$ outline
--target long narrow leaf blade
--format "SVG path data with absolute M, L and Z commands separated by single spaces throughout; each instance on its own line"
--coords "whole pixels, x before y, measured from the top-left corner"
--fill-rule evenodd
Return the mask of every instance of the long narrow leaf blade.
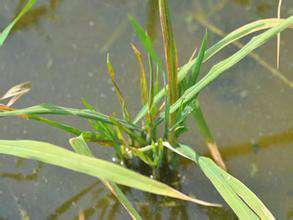
M 64 131 L 78 136 L 79 135 L 83 132 L 82 131 L 76 128 L 64 123 L 58 121 L 50 120 L 46 118 L 31 114 L 31 115 L 24 114 L 22 115 L 16 115 L 19 116 L 21 118 L 38 121 L 46 124 L 56 128 L 60 129 Z M 2 105 L 0 105 L 0 111 L 11 111 L 15 111 L 15 109 L 8 106 Z M 1 115 L 1 112 L 0 113 Z
M 280 19 L 272 18 L 270 19 L 264 19 L 253 22 L 245 25 L 233 31 L 217 43 L 215 44 L 206 51 L 203 62 L 209 61 L 208 60 L 222 49 L 233 42 L 250 34 L 262 30 L 272 28 L 279 25 L 281 23 L 286 19 Z M 186 76 L 191 69 L 198 58 L 195 58 L 193 61 L 189 62 L 184 65 L 180 67 L 180 69 L 178 73 L 178 82 L 181 82 Z M 136 124 L 137 122 L 143 118 L 147 111 L 147 106 L 145 105 L 140 111 L 135 118 L 133 122 Z M 157 104 L 163 97 L 168 87 L 164 87 L 154 98 L 154 104 Z M 292 28 L 292 24 L 288 27 Z
M 225 170 L 226 170 L 226 166 L 223 160 L 220 152 L 216 144 L 215 140 L 209 127 L 202 112 L 198 99 L 195 99 L 194 104 L 194 110 L 192 113 L 193 118 L 198 128 L 201 135 L 204 139 L 209 150 L 211 155 L 215 161 L 219 166 Z
M 109 124 L 113 124 L 109 118 L 109 117 L 105 115 L 98 112 L 93 111 L 86 109 L 81 109 L 67 108 L 59 106 L 48 104 L 41 104 L 39 105 L 38 105 L 26 108 L 14 110 L 15 111 L 8 111 L 0 112 L 0 117 L 11 116 L 23 115 L 27 114 L 30 115 L 32 114 L 41 115 L 45 114 L 50 115 L 50 114 L 57 115 L 69 115 L 76 116 L 84 118 L 96 120 L 105 123 Z M 116 121 L 117 120 L 128 128 L 134 130 L 139 130 L 139 127 L 125 121 L 120 120 L 112 117 L 111 119 Z
M 106 185 L 110 190 L 116 197 L 119 201 L 125 208 L 128 212 L 132 218 L 132 219 L 137 220 L 141 220 L 142 218 L 130 202 L 122 191 L 118 186 L 118 185 L 112 182 L 108 181 L 103 181 L 104 185 Z
M 200 72 L 201 66 L 202 63 L 205 56 L 206 46 L 208 38 L 208 33 L 206 32 L 203 39 L 197 58 L 195 61 L 194 67 L 193 67 L 191 75 L 190 80 L 193 86 L 194 83 L 195 84 L 198 78 Z
M 110 60 L 110 57 L 108 53 L 107 55 L 107 61 L 108 73 L 110 77 L 116 93 L 120 104 L 122 109 L 123 116 L 126 121 L 130 121 L 130 117 L 128 112 L 126 102 L 118 85 L 115 78 L 116 76 L 114 69 Z
M 177 67 L 178 62 L 177 51 L 175 41 L 173 34 L 171 21 L 169 12 L 168 1 L 166 0 L 159 0 L 159 4 L 160 20 L 164 46 L 165 64 L 166 65 L 168 89 L 168 99 L 170 106 L 175 103 L 178 97 L 178 87 L 177 80 L 178 82 Z M 168 117 L 170 117 L 168 126 L 171 127 L 176 123 L 176 114 L 168 111 Z M 175 135 L 173 131 L 168 131 L 168 140 L 173 144 L 175 137 Z
M 36 0 L 29 0 L 25 6 L 13 21 L 4 29 L 0 35 L 0 47 L 1 47 L 7 38 L 10 32 L 16 23 L 20 20 L 22 16 L 28 12 L 33 6 L 36 2 Z
M 225 179 L 231 187 L 238 195 L 241 199 L 245 201 L 250 208 L 263 219 L 274 219 L 274 217 L 270 211 L 268 209 L 256 195 L 246 186 L 240 181 L 228 173 L 224 171 L 218 167 L 214 166 L 214 167 Z
M 198 164 L 204 173 L 210 180 L 221 195 L 237 215 L 241 219 L 274 219 L 273 215 L 270 212 L 255 194 L 251 191 L 241 182 L 234 177 L 229 174 L 225 171 L 221 169 L 210 159 L 206 157 L 201 156 L 189 147 L 185 145 L 181 144 L 176 148 L 172 147 L 168 142 L 164 142 L 164 146 L 182 156 L 189 159 Z
M 114 194 L 119 201 L 125 208 L 131 216 L 133 220 L 134 219 L 138 220 L 142 219 L 141 217 L 135 209 L 122 191 L 115 183 L 105 180 L 101 179 L 101 180 L 106 187 Z M 76 152 L 82 155 L 93 157 L 93 155 L 90 149 L 84 139 L 82 135 L 81 136 L 74 138 L 70 139 L 70 143 L 72 147 L 75 151 Z
M 28 140 L 13 141 L 7 140 L 0 140 L 0 153 L 10 155 L 17 156 L 23 158 L 36 160 L 71 170 L 114 182 L 123 185 L 159 195 L 171 197 L 188 201 L 207 206 L 219 206 L 218 204 L 210 203 L 200 200 L 192 198 L 172 188 L 167 185 L 117 165 L 103 160 L 90 157 L 78 154 L 57 146 L 47 143 Z
M 280 23 L 280 24 L 253 38 L 241 49 L 237 52 L 231 56 L 220 62 L 212 67 L 205 77 L 201 79 L 198 83 L 190 88 L 177 100 L 175 104 L 172 105 L 170 109 L 170 113 L 174 112 L 183 104 L 190 101 L 192 99 L 203 89 L 210 83 L 213 81 L 221 74 L 226 70 L 230 68 L 236 64 L 245 57 L 251 52 L 262 45 L 269 40 L 269 39 L 282 31 L 292 24 L 293 24 L 293 15 L 287 19 Z
M 150 54 L 151 57 L 156 63 L 159 67 L 160 69 L 162 66 L 162 64 L 158 56 L 153 47 L 152 42 L 150 38 L 147 33 L 142 27 L 136 20 L 135 18 L 130 15 L 129 14 L 129 19 L 135 31 L 137 36 L 139 39 L 141 43 L 149 54 Z
M 147 104 L 148 100 L 148 92 L 147 83 L 146 72 L 142 57 L 141 53 L 134 44 L 131 44 L 131 47 L 135 55 L 140 67 L 140 77 L 141 91 L 141 95 L 142 105 Z
M 215 164 L 211 159 L 203 157 L 199 157 L 198 163 L 201 169 L 204 173 L 210 180 L 221 195 L 239 218 L 240 219 L 259 219 L 256 215 L 237 194 L 230 185 L 226 183 L 220 173 L 215 169 L 216 165 Z

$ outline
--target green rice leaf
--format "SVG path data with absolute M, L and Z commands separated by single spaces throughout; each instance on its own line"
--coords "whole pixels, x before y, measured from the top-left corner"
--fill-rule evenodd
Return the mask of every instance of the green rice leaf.
M 62 130 L 68 133 L 70 133 L 75 135 L 79 135 L 83 132 L 77 128 L 74 127 L 70 125 L 57 121 L 52 120 L 42 117 L 41 117 L 34 115 L 28 115 L 27 117 L 28 119 L 38 121 L 46 124 L 51 126 Z
M 192 108 L 193 108 L 192 115 L 195 122 L 198 128 L 201 135 L 204 139 L 207 146 L 213 158 L 218 165 L 225 170 L 226 170 L 226 166 L 223 160 L 219 150 L 216 144 L 215 140 L 209 127 L 206 121 L 200 106 L 199 100 L 196 98 L 193 103 L 192 106 L 188 105 Z
M 135 209 L 122 191 L 115 183 L 105 180 L 101 179 L 101 180 L 106 187 L 110 189 L 110 190 L 116 197 L 119 201 L 126 209 L 133 219 L 142 219 L 141 217 Z M 72 147 L 75 151 L 76 152 L 82 155 L 93 157 L 93 155 L 91 151 L 88 146 L 83 137 L 83 135 L 81 135 L 78 137 L 70 139 L 70 143 Z
M 149 86 L 148 103 L 148 111 L 151 112 L 153 105 L 153 101 L 155 94 L 155 88 L 156 80 L 153 67 L 153 61 L 149 54 L 148 56 L 149 72 L 149 78 L 150 76 L 149 82 Z
M 109 124 L 106 124 L 99 121 L 93 120 L 88 120 L 89 123 L 92 127 L 94 129 L 100 134 L 100 137 L 97 138 L 99 139 L 103 141 L 113 141 L 114 133 L 115 133 L 113 129 L 111 128 Z M 96 112 L 95 108 L 88 102 L 84 99 L 82 99 L 82 102 L 85 107 L 89 110 L 95 112 Z M 90 136 L 91 140 L 97 140 L 97 139 L 96 135 L 92 135 Z
M 109 124 L 113 124 L 109 119 L 109 117 L 101 113 L 86 109 L 81 109 L 67 108 L 54 105 L 50 104 L 39 104 L 41 105 L 37 105 L 30 107 L 22 109 L 12 110 L 14 111 L 6 111 L 0 112 L 0 117 L 10 116 L 27 115 L 33 115 L 31 114 L 40 115 L 68 115 L 77 116 L 83 118 L 90 119 L 102 122 L 103 123 Z M 128 122 L 113 117 L 111 118 L 112 122 L 114 120 L 121 123 L 122 124 L 128 129 L 140 131 L 140 128 Z
M 166 140 L 168 139 L 169 131 L 169 117 L 170 107 L 170 103 L 169 96 L 166 95 L 165 98 L 165 106 L 164 117 L 165 115 L 164 120 L 164 139 Z M 165 87 L 167 84 L 167 77 L 165 72 L 163 72 L 163 80 Z
M 270 212 L 255 194 L 251 191 L 241 182 L 220 168 L 210 159 L 206 157 L 201 156 L 196 152 L 189 147 L 185 145 L 181 144 L 176 148 L 172 147 L 168 142 L 163 142 L 164 146 L 182 156 L 195 162 L 209 179 L 227 203 L 233 210 L 237 216 L 241 219 L 274 219 L 273 215 Z
M 126 121 L 130 121 L 130 116 L 128 112 L 126 103 L 121 91 L 117 83 L 115 78 L 115 74 L 114 69 L 110 60 L 109 54 L 107 54 L 107 62 L 108 72 L 111 79 L 112 83 L 114 86 L 118 99 L 122 109 L 123 117 Z
M 127 198 L 123 192 L 119 187 L 118 185 L 112 182 L 108 181 L 103 181 L 103 182 L 111 191 L 128 212 L 132 218 L 132 219 L 137 220 L 141 220 L 142 218 L 139 214 L 135 209 L 131 203 Z
M 241 219 L 259 219 L 256 215 L 250 208 L 237 194 L 229 184 L 227 184 L 222 176 L 215 168 L 217 166 L 212 160 L 208 158 L 200 157 L 198 163 L 201 169 L 204 173 L 210 180 L 221 195 L 227 203 L 233 210 L 237 216 Z
M 21 158 L 32 159 L 78 172 L 90 175 L 101 179 L 105 179 L 123 185 L 131 187 L 148 192 L 156 194 L 184 200 L 207 206 L 219 206 L 218 204 L 210 203 L 190 197 L 162 183 L 115 164 L 102 160 L 78 154 L 60 147 L 47 143 L 35 141 L 27 140 L 9 141 L 11 140 L 0 140 L 0 154 L 4 154 L 21 157 Z
M 79 135 L 83 132 L 82 131 L 76 128 L 64 123 L 57 121 L 52 120 L 32 114 L 28 115 L 22 114 L 24 115 L 19 115 L 19 117 L 26 119 L 38 121 L 46 124 L 56 128 L 60 129 L 64 131 L 78 136 Z M 0 105 L 0 110 L 4 111 L 15 111 L 15 109 L 8 106 L 2 105 Z M 0 112 L 1 115 L 1 111 Z
M 193 86 L 188 89 L 170 108 L 170 113 L 174 113 L 181 105 L 188 102 L 192 99 L 195 98 L 198 93 L 219 76 L 226 70 L 230 68 L 236 64 L 245 57 L 251 52 L 262 45 L 269 40 L 269 39 L 282 31 L 292 24 L 293 24 L 293 15 L 276 26 L 253 38 L 241 49 L 237 52 L 231 56 L 220 62 L 212 67 L 205 77 L 204 77 L 197 83 Z
M 159 0 L 159 4 L 160 18 L 162 34 L 163 38 L 164 48 L 165 60 L 167 73 L 168 85 L 168 94 L 170 106 L 176 102 L 178 96 L 177 73 L 177 64 L 178 62 L 177 57 L 177 53 L 174 36 L 173 35 L 172 26 L 169 12 L 168 1 L 166 0 Z M 169 112 L 169 126 L 173 126 L 176 122 L 176 116 L 175 112 Z M 173 142 L 174 136 L 173 132 L 169 132 L 168 137 L 170 139 L 169 141 Z
M 146 72 L 144 64 L 141 53 L 134 44 L 131 44 L 131 47 L 135 55 L 140 67 L 140 76 L 141 94 L 141 100 L 143 105 L 147 104 L 148 102 L 148 89 L 147 85 Z
M 157 65 L 158 65 L 161 70 L 162 66 L 162 63 L 158 56 L 153 47 L 152 42 L 150 38 L 147 33 L 137 21 L 135 18 L 130 15 L 129 14 L 129 19 L 136 33 L 136 34 L 140 41 L 143 46 L 150 55 L 153 60 L 154 61 L 155 61 Z
M 285 20 L 286 19 L 279 19 L 273 18 L 271 19 L 264 19 L 255 21 L 251 23 L 245 25 L 233 31 L 217 43 L 215 44 L 207 50 L 206 51 L 203 61 L 204 62 L 208 61 L 208 60 L 222 49 L 233 42 L 250 34 L 258 31 L 271 28 L 277 26 Z M 198 57 L 195 58 L 195 59 L 190 62 L 187 63 L 181 67 L 180 68 L 178 72 L 178 83 L 182 81 L 187 75 L 194 65 Z M 140 111 L 135 118 L 133 122 L 135 124 L 145 116 L 147 110 L 147 106 L 145 105 Z M 166 92 L 167 88 L 168 87 L 166 87 L 161 90 L 157 94 L 154 99 L 154 104 L 156 104 L 162 99 Z M 291 26 L 289 27 L 292 27 L 292 23 Z
M 1 47 L 7 38 L 10 32 L 14 26 L 21 18 L 24 15 L 31 9 L 36 2 L 36 0 L 29 0 L 25 6 L 20 12 L 14 20 L 4 29 L 0 35 L 0 47 Z
M 192 83 L 188 85 L 192 85 L 195 84 L 198 78 L 200 72 L 201 66 L 202 63 L 205 56 L 206 45 L 207 43 L 208 37 L 208 33 L 206 32 L 205 34 L 198 53 L 197 59 L 195 60 L 194 67 L 193 66 L 192 71 L 189 82 L 189 83 Z
M 226 181 L 242 200 L 244 200 L 249 207 L 262 219 L 274 219 L 274 217 L 270 211 L 268 209 L 256 195 L 246 186 L 240 181 L 228 173 L 224 171 L 218 167 L 213 165 L 213 166 L 216 171 L 214 172 L 219 172 L 224 177 Z M 211 161 L 208 162 L 211 163 Z

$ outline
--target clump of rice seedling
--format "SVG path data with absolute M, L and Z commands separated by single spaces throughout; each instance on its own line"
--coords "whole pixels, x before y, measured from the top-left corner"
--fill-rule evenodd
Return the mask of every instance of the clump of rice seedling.
M 205 206 L 221 206 L 217 204 L 190 197 L 161 182 L 162 176 L 176 167 L 177 157 L 182 156 L 197 164 L 239 218 L 248 219 L 275 219 L 271 213 L 255 194 L 248 189 L 244 184 L 226 172 L 226 167 L 201 110 L 198 98 L 200 92 L 225 71 L 236 64 L 251 52 L 288 27 L 293 24 L 293 16 L 286 19 L 272 19 L 260 20 L 243 26 L 232 32 L 219 42 L 207 49 L 208 33 L 204 35 L 201 45 L 195 57 L 178 69 L 178 57 L 176 45 L 172 30 L 171 17 L 169 13 L 167 0 L 159 0 L 159 6 L 161 26 L 164 48 L 165 66 L 154 50 L 151 39 L 134 17 L 128 16 L 145 52 L 140 51 L 134 44 L 130 44 L 139 67 L 142 110 L 134 117 L 128 112 L 126 101 L 115 77 L 115 70 L 108 54 L 107 59 L 108 72 L 115 89 L 120 106 L 123 118 L 103 114 L 98 112 L 87 101 L 83 100 L 84 109 L 69 108 L 48 104 L 43 104 L 21 109 L 12 109 L 13 102 L 8 105 L 0 105 L 0 117 L 13 116 L 18 116 L 26 119 L 39 121 L 74 135 L 69 141 L 74 151 L 72 151 L 47 143 L 28 140 L 18 141 L 0 140 L 0 153 L 36 160 L 90 175 L 99 178 L 103 183 L 117 198 L 121 202 L 133 219 L 141 219 L 140 215 L 129 201 L 117 184 L 123 185 L 156 194 L 193 202 Z M 234 54 L 213 66 L 208 73 L 200 79 L 201 66 L 224 47 L 244 36 L 265 29 L 269 29 L 253 38 L 241 49 Z M 191 115 L 206 143 L 214 161 L 206 157 L 201 156 L 191 148 L 178 141 L 180 136 L 187 130 L 186 122 Z M 45 118 L 44 115 L 74 116 L 87 120 L 93 131 L 80 129 L 64 123 L 60 120 L 56 121 Z M 113 163 L 98 159 L 92 153 L 88 143 L 95 143 L 99 146 L 113 147 L 118 163 Z M 19 19 L 35 2 L 31 0 L 20 14 L 1 35 L 0 42 L 4 41 L 12 27 Z M 149 178 L 132 170 L 140 164 L 149 169 L 153 178 Z M 18 98 L 27 91 L 23 85 L 21 91 L 10 90 L 4 98 L 14 97 Z M 158 130 L 163 130 L 164 134 L 160 138 Z M 163 82 L 163 88 L 159 89 L 160 82 Z M 143 60 L 144 54 L 147 60 Z

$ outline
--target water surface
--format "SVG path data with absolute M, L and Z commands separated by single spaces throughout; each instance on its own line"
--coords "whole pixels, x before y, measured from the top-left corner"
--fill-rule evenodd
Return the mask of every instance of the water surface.
M 18 102 L 16 107 L 23 107 L 45 102 L 71 107 L 81 107 L 81 98 L 89 100 L 101 112 L 119 114 L 119 105 L 106 72 L 106 53 L 109 52 L 118 76 L 118 80 L 133 114 L 140 108 L 138 66 L 129 46 L 130 42 L 138 43 L 127 19 L 127 14 L 132 14 L 147 27 L 158 49 L 161 44 L 155 0 L 92 0 L 88 1 L 68 0 L 40 0 L 35 7 L 17 26 L 0 52 L 0 95 L 10 87 L 23 81 L 31 81 L 33 85 L 32 91 Z M 293 219 L 292 157 L 293 149 L 293 93 L 287 84 L 271 73 L 275 65 L 275 41 L 271 41 L 256 51 L 256 56 L 246 58 L 223 75 L 203 92 L 200 98 L 204 113 L 220 147 L 230 172 L 253 190 L 264 202 L 278 219 Z M 0 219 L 19 219 L 21 210 L 25 211 L 31 219 L 68 219 L 77 218 L 79 211 L 83 210 L 88 219 L 127 219 L 128 215 L 121 206 L 95 178 L 51 166 L 7 156 L 0 156 Z M 219 40 L 223 35 L 248 22 L 276 15 L 276 1 L 248 0 L 184 0 L 180 1 L 170 0 L 170 5 L 173 16 L 174 30 L 180 56 L 178 60 L 181 64 L 185 63 L 196 46 L 198 46 L 206 28 L 209 33 L 209 45 Z M 188 203 L 166 200 L 162 206 L 158 204 L 161 199 L 133 190 L 128 192 L 129 198 L 135 202 L 146 219 L 235 219 L 233 212 L 226 206 L 222 209 L 208 209 Z M 49 142 L 69 148 L 68 143 L 69 135 L 35 122 L 11 118 L 1 119 L 0 139 L 34 139 Z M 189 163 L 183 163 L 178 171 L 181 177 L 180 190 L 206 200 L 224 203 L 213 187 L 197 168 Z M 292 31 L 286 31 L 282 36 L 280 73 L 292 82 Z M 0 27 L 4 27 L 24 4 L 24 0 L 2 0 L 0 7 Z M 190 122 L 191 129 L 184 137 L 184 141 L 203 154 L 208 154 L 194 124 Z M 236 51 L 238 46 L 231 46 L 218 55 L 207 64 L 202 74 L 213 64 Z M 94 151 L 98 157 L 111 160 L 111 151 L 95 146 Z M 284 17 L 293 14 L 293 5 L 291 1 L 284 1 L 282 12 Z M 80 121 L 71 118 L 66 120 L 80 127 L 86 126 Z M 245 38 L 242 43 L 248 42 Z

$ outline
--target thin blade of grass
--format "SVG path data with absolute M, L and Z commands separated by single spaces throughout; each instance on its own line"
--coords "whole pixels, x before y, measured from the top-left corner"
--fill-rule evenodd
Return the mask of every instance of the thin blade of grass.
M 227 46 L 239 39 L 244 37 L 255 32 L 267 29 L 272 28 L 278 25 L 286 19 L 282 19 L 270 18 L 272 19 L 268 19 L 258 20 L 254 22 L 245 25 L 233 31 L 217 43 L 215 44 L 206 51 L 203 62 L 207 61 L 217 53 Z M 195 59 L 191 61 L 180 67 L 178 74 L 178 82 L 181 82 L 192 68 L 197 59 L 196 57 Z M 139 112 L 135 118 L 133 122 L 135 124 L 145 116 L 147 110 L 147 106 L 144 106 Z M 157 94 L 154 99 L 154 104 L 156 104 L 162 99 L 165 94 L 167 89 L 169 88 L 166 87 L 161 90 Z M 292 28 L 292 23 L 288 28 Z
M 282 74 L 279 70 L 275 68 L 264 59 L 257 53 L 255 52 L 253 52 L 249 54 L 249 57 L 253 59 L 265 69 L 269 71 L 268 73 L 272 74 L 274 76 L 278 79 L 280 80 L 288 86 L 291 87 L 293 87 L 293 82 L 292 82 Z M 214 33 L 219 36 L 222 37 L 226 35 L 226 33 L 208 20 L 204 15 L 200 14 L 196 14 L 195 18 L 200 24 L 206 27 Z M 239 41 L 235 41 L 231 43 L 233 44 L 233 45 L 240 49 L 245 45 Z
M 176 112 L 182 105 L 186 104 L 190 104 L 191 100 L 197 97 L 200 92 L 208 85 L 212 82 L 226 70 L 230 68 L 236 64 L 245 57 L 251 52 L 269 40 L 269 39 L 285 29 L 290 25 L 293 24 L 293 15 L 282 22 L 278 25 L 253 38 L 241 49 L 231 56 L 225 59 L 212 67 L 208 73 L 197 83 L 193 86 L 186 90 L 182 96 L 170 107 L 170 113 Z M 156 125 L 160 123 L 164 120 L 164 114 L 160 114 L 156 121 Z
M 177 58 L 175 42 L 173 35 L 172 27 L 169 13 L 169 9 L 167 0 L 159 0 L 160 19 L 161 23 L 161 27 L 163 38 L 165 58 L 167 73 L 168 78 L 169 94 L 170 104 L 172 104 L 176 101 L 177 97 Z
M 172 105 L 170 109 L 170 113 L 174 113 L 180 106 L 180 105 L 188 102 L 196 96 L 203 89 L 213 81 L 226 70 L 230 68 L 236 64 L 245 57 L 251 52 L 262 45 L 266 42 L 272 37 L 279 33 L 285 29 L 290 25 L 293 24 L 293 16 L 292 16 L 282 22 L 278 25 L 253 38 L 241 49 L 237 52 L 231 56 L 220 62 L 212 67 L 205 77 L 203 77 L 200 81 L 190 88 Z
M 170 107 L 170 103 L 169 96 L 166 95 L 165 98 L 165 107 L 164 116 L 165 114 L 164 121 L 164 139 L 166 140 L 168 139 L 169 131 L 169 117 Z M 163 80 L 165 87 L 167 84 L 167 77 L 165 72 L 163 72 Z
M 151 57 L 156 63 L 159 67 L 161 70 L 162 66 L 162 63 L 154 49 L 152 44 L 152 40 L 150 38 L 147 33 L 137 21 L 135 18 L 130 15 L 128 16 L 134 30 L 135 30 L 136 34 L 140 41 L 143 46 L 150 55 Z
M 213 136 L 205 119 L 200 106 L 198 99 L 195 99 L 194 104 L 194 110 L 192 113 L 193 118 L 200 132 L 200 133 L 203 137 L 210 152 L 210 153 L 215 161 L 222 169 L 227 170 L 226 166 L 223 160 L 215 141 Z
M 218 167 L 214 166 L 214 167 L 217 171 L 218 172 L 222 174 L 222 175 L 229 184 L 234 191 L 236 192 L 239 197 L 241 197 L 254 212 L 263 219 L 274 219 L 274 217 L 270 211 L 268 209 L 256 195 L 246 186 L 240 181 L 228 173 L 223 171 L 223 170 Z M 211 163 L 210 160 L 209 163 Z
M 9 141 L 11 140 L 0 140 L 0 153 L 8 155 L 17 156 L 23 158 L 36 160 L 68 169 L 93 176 L 99 178 L 108 180 L 123 185 L 131 187 L 148 192 L 156 194 L 193 202 L 199 204 L 209 206 L 219 206 L 218 204 L 210 203 L 200 200 L 192 198 L 172 188 L 167 185 L 117 165 L 103 160 L 90 157 L 78 154 L 57 146 L 47 143 L 35 141 L 27 140 Z
M 154 128 L 153 127 L 153 121 L 156 116 L 157 108 L 157 106 L 152 104 L 156 93 L 156 77 L 154 71 L 153 65 L 153 61 L 150 55 L 148 53 L 148 57 L 149 75 L 149 85 L 148 104 L 149 123 L 150 131 L 150 135 L 149 133 L 150 139 L 156 139 L 156 133 Z
M 251 210 L 249 206 L 247 206 L 246 202 L 241 199 L 233 189 L 231 186 L 226 183 L 220 173 L 215 170 L 215 166 L 217 166 L 213 163 L 213 161 L 208 158 L 206 158 L 200 157 L 198 163 L 201 169 L 204 173 L 207 176 L 223 198 L 232 209 L 239 218 L 240 219 L 259 219 L 257 215 Z
M 38 121 L 46 124 L 51 126 L 62 130 L 68 133 L 70 133 L 75 135 L 79 135 L 83 132 L 81 130 L 70 125 L 57 121 L 52 120 L 42 117 L 41 117 L 34 115 L 27 115 L 27 117 L 28 119 Z
M 33 6 L 36 2 L 36 0 L 29 0 L 22 10 L 20 12 L 16 17 L 0 34 L 0 47 L 1 47 L 7 38 L 10 32 L 16 23 L 20 20 L 22 16 L 28 12 Z
M 102 134 L 101 136 L 102 138 L 97 139 L 95 136 L 95 134 L 91 140 L 91 141 L 96 140 L 98 140 L 95 142 L 103 143 L 111 141 L 112 142 L 114 141 L 115 133 L 113 129 L 114 128 L 111 128 L 109 124 L 102 123 L 99 121 L 89 119 L 88 121 L 89 123 L 92 127 L 94 129 L 100 134 Z M 82 99 L 82 102 L 85 107 L 89 110 L 95 112 L 96 112 L 95 108 L 88 102 L 84 99 Z M 114 144 L 111 145 L 114 146 Z M 105 137 L 102 137 L 103 136 Z
M 199 50 L 197 58 L 195 61 L 194 68 L 193 66 L 192 71 L 189 80 L 190 84 L 188 85 L 192 85 L 196 83 L 200 72 L 201 66 L 202 63 L 205 56 L 206 46 L 208 38 L 208 32 L 205 33 L 205 34 Z
M 101 180 L 106 187 L 113 193 L 122 205 L 123 205 L 130 215 L 131 215 L 132 219 L 142 219 L 141 217 L 135 209 L 122 191 L 115 183 L 105 180 L 101 179 Z M 91 157 L 94 157 L 83 136 L 84 135 L 80 135 L 80 136 L 70 139 L 70 143 L 73 149 L 79 154 Z
M 177 75 L 177 53 L 175 44 L 175 40 L 173 35 L 172 26 L 169 13 L 168 1 L 166 0 L 159 0 L 159 7 L 161 27 L 163 39 L 164 47 L 165 60 L 167 72 L 168 86 L 168 92 L 170 106 L 176 102 L 178 94 Z M 173 126 L 176 122 L 176 114 L 171 112 L 170 113 L 169 126 Z M 173 142 L 174 136 L 173 132 L 169 132 L 169 141 Z
M 96 131 L 103 132 L 104 132 L 104 127 L 103 129 L 102 124 L 97 121 L 93 120 L 91 120 L 89 119 L 88 121 L 92 128 L 96 130 Z M 95 109 L 87 100 L 83 99 L 82 98 L 82 103 L 85 107 L 86 108 L 91 111 L 95 111 L 93 112 L 97 111 Z
M 131 44 L 131 47 L 135 55 L 140 67 L 140 75 L 141 93 L 141 100 L 143 105 L 147 104 L 148 102 L 148 92 L 147 83 L 145 67 L 143 62 L 141 53 L 134 44 Z
M 104 181 L 104 183 L 116 197 L 119 201 L 124 207 L 128 212 L 132 218 L 132 219 L 137 220 L 141 220 L 142 218 L 139 214 L 135 209 L 131 203 L 127 198 L 123 192 L 119 187 L 118 185 L 112 182 L 106 181 Z
M 218 165 L 225 170 L 227 169 L 223 160 L 210 130 L 207 124 L 201 109 L 200 104 L 197 98 L 195 98 L 194 102 L 193 100 L 192 108 L 191 112 L 194 120 L 199 129 L 201 135 L 203 136 L 207 146 L 213 158 Z M 205 54 L 206 46 L 208 37 L 208 33 L 206 32 L 201 45 L 199 52 L 198 57 L 195 62 L 194 67 L 188 81 L 187 79 L 187 82 L 188 88 L 191 86 L 195 84 L 197 81 L 200 71 L 201 65 L 203 61 Z M 184 88 L 185 91 L 187 88 Z M 189 114 L 188 112 L 185 114 Z
M 59 129 L 68 133 L 72 134 L 76 136 L 80 136 L 82 134 L 88 142 L 94 142 L 100 144 L 109 146 L 109 145 L 113 146 L 114 145 L 112 137 L 108 135 L 101 134 L 100 132 L 96 133 L 96 132 L 83 131 L 77 128 L 62 122 L 49 119 L 32 114 L 28 115 L 18 115 L 18 117 L 26 119 L 31 120 L 37 121 Z M 14 109 L 10 107 L 0 105 L 0 110 L 7 111 L 12 111 L 16 109 Z M 104 124 L 101 124 L 100 128 L 104 128 L 108 125 Z
M 131 130 L 123 125 L 123 124 L 116 120 L 112 120 L 112 118 L 111 116 L 110 119 L 112 121 L 113 125 L 114 125 L 122 131 L 123 131 L 131 137 L 131 139 L 135 140 L 142 145 L 146 144 L 146 142 L 144 138 L 142 138 L 142 136 Z
M 156 80 L 153 67 L 153 61 L 150 55 L 148 55 L 149 72 L 149 78 L 150 76 L 149 85 L 148 104 L 148 111 L 151 111 L 152 110 L 154 95 L 155 97 L 155 86 L 156 82 L 155 82 Z
M 93 111 L 86 109 L 81 109 L 67 108 L 49 104 L 39 104 L 41 105 L 36 105 L 31 107 L 10 111 L 0 112 L 0 117 L 10 116 L 27 115 L 33 115 L 31 114 L 39 115 L 64 115 L 64 116 L 68 115 L 77 116 L 83 118 L 90 119 L 102 122 L 103 123 L 109 124 L 113 124 L 109 119 L 109 117 L 105 115 L 98 112 Z M 140 131 L 140 128 L 133 124 L 113 117 L 112 116 L 112 120 L 118 121 L 122 124 L 127 128 L 133 130 Z
M 70 133 L 79 136 L 82 132 L 82 131 L 76 128 L 64 123 L 58 121 L 50 120 L 46 118 L 35 115 L 29 115 L 24 114 L 20 115 L 17 115 L 18 117 L 26 119 L 38 121 L 46 124 L 51 126 L 62 130 L 68 133 Z M 5 111 L 15 111 L 17 110 L 8 106 L 4 106 L 0 105 L 0 110 Z
M 83 131 L 79 129 L 65 123 L 58 121 L 56 121 L 42 117 L 35 115 L 22 115 L 21 118 L 25 118 L 25 119 L 37 121 L 59 129 L 68 133 L 72 134 L 76 136 L 83 135 L 88 142 L 94 142 L 100 144 L 109 146 L 109 145 L 113 146 L 113 140 L 107 136 L 95 132 Z M 11 108 L 4 106 L 0 106 L 0 110 L 10 111 L 15 110 Z
M 115 73 L 112 64 L 110 60 L 109 54 L 107 54 L 107 62 L 108 72 L 111 79 L 112 83 L 114 86 L 118 99 L 122 109 L 123 117 L 126 121 L 130 121 L 130 116 L 127 109 L 127 106 L 121 91 L 117 83 L 116 82 L 115 77 Z
M 140 67 L 140 80 L 141 94 L 141 98 L 142 106 L 146 105 L 148 106 L 148 110 L 146 115 L 146 119 L 147 131 L 150 137 L 152 136 L 151 131 L 152 118 L 151 115 L 151 108 L 149 99 L 149 93 L 148 89 L 147 84 L 146 72 L 144 63 L 142 57 L 141 53 L 134 44 L 131 44 L 131 47 L 135 55 Z M 154 90 L 153 89 L 152 86 L 150 89 Z
M 176 148 L 172 147 L 167 141 L 162 144 L 169 149 L 186 158 L 191 160 L 197 164 L 198 164 L 204 173 L 210 180 L 221 195 L 227 203 L 233 210 L 237 216 L 241 219 L 274 219 L 273 215 L 269 211 L 254 193 L 247 188 L 244 184 L 220 168 L 210 159 L 206 157 L 201 156 L 196 152 L 189 147 L 185 145 L 181 144 Z M 231 182 L 230 179 L 234 179 Z

